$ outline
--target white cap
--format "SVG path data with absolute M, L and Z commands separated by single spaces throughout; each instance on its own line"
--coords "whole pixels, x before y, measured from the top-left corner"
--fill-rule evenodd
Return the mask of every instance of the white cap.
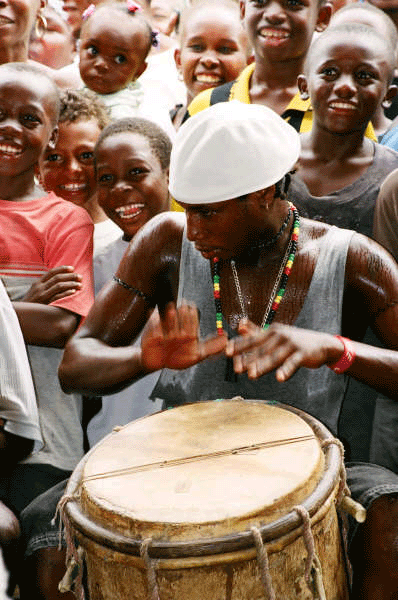
M 180 128 L 175 138 L 171 154 L 169 188 L 172 195 L 177 201 L 189 204 L 206 204 L 229 200 L 270 186 L 282 179 L 284 175 L 293 168 L 299 156 L 300 148 L 300 138 L 297 132 L 270 108 L 255 104 L 245 104 L 234 100 L 230 102 L 217 103 L 189 118 Z

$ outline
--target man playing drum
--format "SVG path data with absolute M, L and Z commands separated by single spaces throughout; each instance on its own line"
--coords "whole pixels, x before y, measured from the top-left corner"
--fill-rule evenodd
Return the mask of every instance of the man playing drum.
M 236 396 L 279 401 L 295 406 L 320 419 L 335 435 L 348 374 L 393 397 L 398 389 L 398 267 L 392 258 L 376 243 L 359 234 L 301 218 L 285 198 L 289 175 L 299 155 L 299 135 L 273 111 L 261 105 L 245 105 L 236 101 L 214 105 L 190 119 L 179 129 L 172 154 L 169 189 L 186 213 L 164 213 L 154 218 L 135 236 L 115 276 L 99 296 L 85 322 L 66 347 L 59 373 L 64 390 L 101 395 L 118 390 L 150 371 L 164 369 L 153 395 L 164 400 L 164 406 Z M 398 594 L 398 519 L 398 476 L 381 466 L 346 465 L 352 494 L 368 508 L 368 519 L 351 546 L 355 572 L 353 598 L 387 600 Z M 389 349 L 371 347 L 358 341 L 369 323 Z M 140 349 L 131 345 L 147 322 Z

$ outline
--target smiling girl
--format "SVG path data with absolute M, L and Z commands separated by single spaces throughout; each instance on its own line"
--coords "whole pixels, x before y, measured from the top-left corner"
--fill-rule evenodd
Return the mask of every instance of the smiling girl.
M 232 0 L 221 0 L 216 3 L 211 0 L 201 0 L 185 10 L 182 17 L 180 29 L 180 47 L 175 50 L 175 59 L 178 70 L 187 88 L 187 105 L 201 92 L 234 80 L 248 63 L 250 55 L 250 50 L 246 33 L 241 25 L 238 4 Z M 174 125 L 178 128 L 187 108 L 179 105 L 172 114 Z

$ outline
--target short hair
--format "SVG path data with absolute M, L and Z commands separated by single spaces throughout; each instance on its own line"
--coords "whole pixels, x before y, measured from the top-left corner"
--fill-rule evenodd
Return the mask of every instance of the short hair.
M 61 93 L 61 104 L 59 122 L 73 122 L 79 120 L 89 120 L 93 119 L 97 121 L 98 127 L 102 130 L 112 121 L 108 109 L 99 96 L 90 90 L 66 90 Z
M 237 15 L 237 20 L 240 20 L 240 14 L 239 3 L 235 0 L 193 0 L 190 5 L 189 5 L 182 11 L 179 26 L 179 40 L 182 41 L 184 37 L 186 24 L 189 21 L 190 17 L 204 7 L 224 8 Z M 242 25 L 242 31 L 245 36 L 246 34 L 244 29 Z M 247 42 L 248 53 L 249 51 L 249 43 Z
M 97 141 L 94 151 L 95 157 L 99 147 L 104 140 L 111 136 L 126 132 L 134 133 L 146 138 L 153 153 L 158 158 L 163 172 L 169 168 L 172 144 L 168 135 L 164 132 L 162 128 L 152 121 L 142 118 L 126 118 L 114 121 L 102 131 Z
M 135 12 L 129 10 L 126 0 L 101 0 L 95 7 L 93 11 L 89 15 L 83 23 L 82 30 L 85 22 L 90 19 L 91 16 L 101 9 L 105 9 L 107 8 L 114 9 L 128 15 L 129 17 L 138 20 L 142 24 L 145 31 L 147 35 L 147 43 L 144 49 L 144 60 L 150 52 L 152 46 L 154 33 L 149 23 L 146 19 L 139 11 Z
M 396 47 L 398 43 L 398 33 L 393 21 L 387 14 L 376 6 L 365 0 L 359 0 L 343 6 L 332 15 L 329 25 L 329 27 L 334 27 L 334 21 L 339 20 L 340 17 L 357 9 L 367 11 L 371 17 L 374 15 L 378 15 L 385 25 L 385 32 L 379 31 L 382 36 L 386 33 L 392 45 Z M 341 25 L 343 23 L 339 23 L 335 26 Z M 367 22 L 362 24 L 367 25 Z M 377 30 L 376 25 L 374 28 Z M 370 23 L 369 26 L 373 26 Z
M 39 65 L 29 63 L 17 62 L 12 62 L 8 63 L 0 64 L 0 73 L 7 70 L 16 73 L 23 73 L 45 80 L 48 86 L 51 90 L 51 94 L 47 96 L 47 100 L 51 99 L 53 106 L 53 124 L 56 125 L 59 119 L 60 107 L 60 91 L 58 87 L 51 77 L 46 73 L 45 68 Z M 32 83 L 32 88 L 37 89 L 33 81 Z
M 305 60 L 305 71 L 307 72 L 315 50 L 327 38 L 335 39 L 336 33 L 361 34 L 362 38 L 366 40 L 366 36 L 374 36 L 383 42 L 387 50 L 385 57 L 389 64 L 390 70 L 388 81 L 389 85 L 393 78 L 396 59 L 396 50 L 392 45 L 391 40 L 382 35 L 376 28 L 362 23 L 349 22 L 343 23 L 334 26 L 330 26 L 312 41 Z M 369 42 L 367 47 L 372 47 L 371 43 Z

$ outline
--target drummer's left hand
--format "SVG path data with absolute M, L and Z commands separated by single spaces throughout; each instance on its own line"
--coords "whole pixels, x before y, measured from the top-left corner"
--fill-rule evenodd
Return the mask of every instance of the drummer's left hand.
M 291 377 L 300 367 L 317 368 L 325 364 L 332 364 L 338 361 L 344 350 L 342 342 L 332 335 L 293 327 L 281 324 L 272 324 L 266 331 L 246 319 L 242 319 L 237 330 L 241 336 L 228 341 L 226 355 L 233 358 L 235 373 L 242 373 L 246 371 L 250 379 L 255 379 L 271 371 L 276 369 L 276 379 L 281 382 L 285 381 Z

